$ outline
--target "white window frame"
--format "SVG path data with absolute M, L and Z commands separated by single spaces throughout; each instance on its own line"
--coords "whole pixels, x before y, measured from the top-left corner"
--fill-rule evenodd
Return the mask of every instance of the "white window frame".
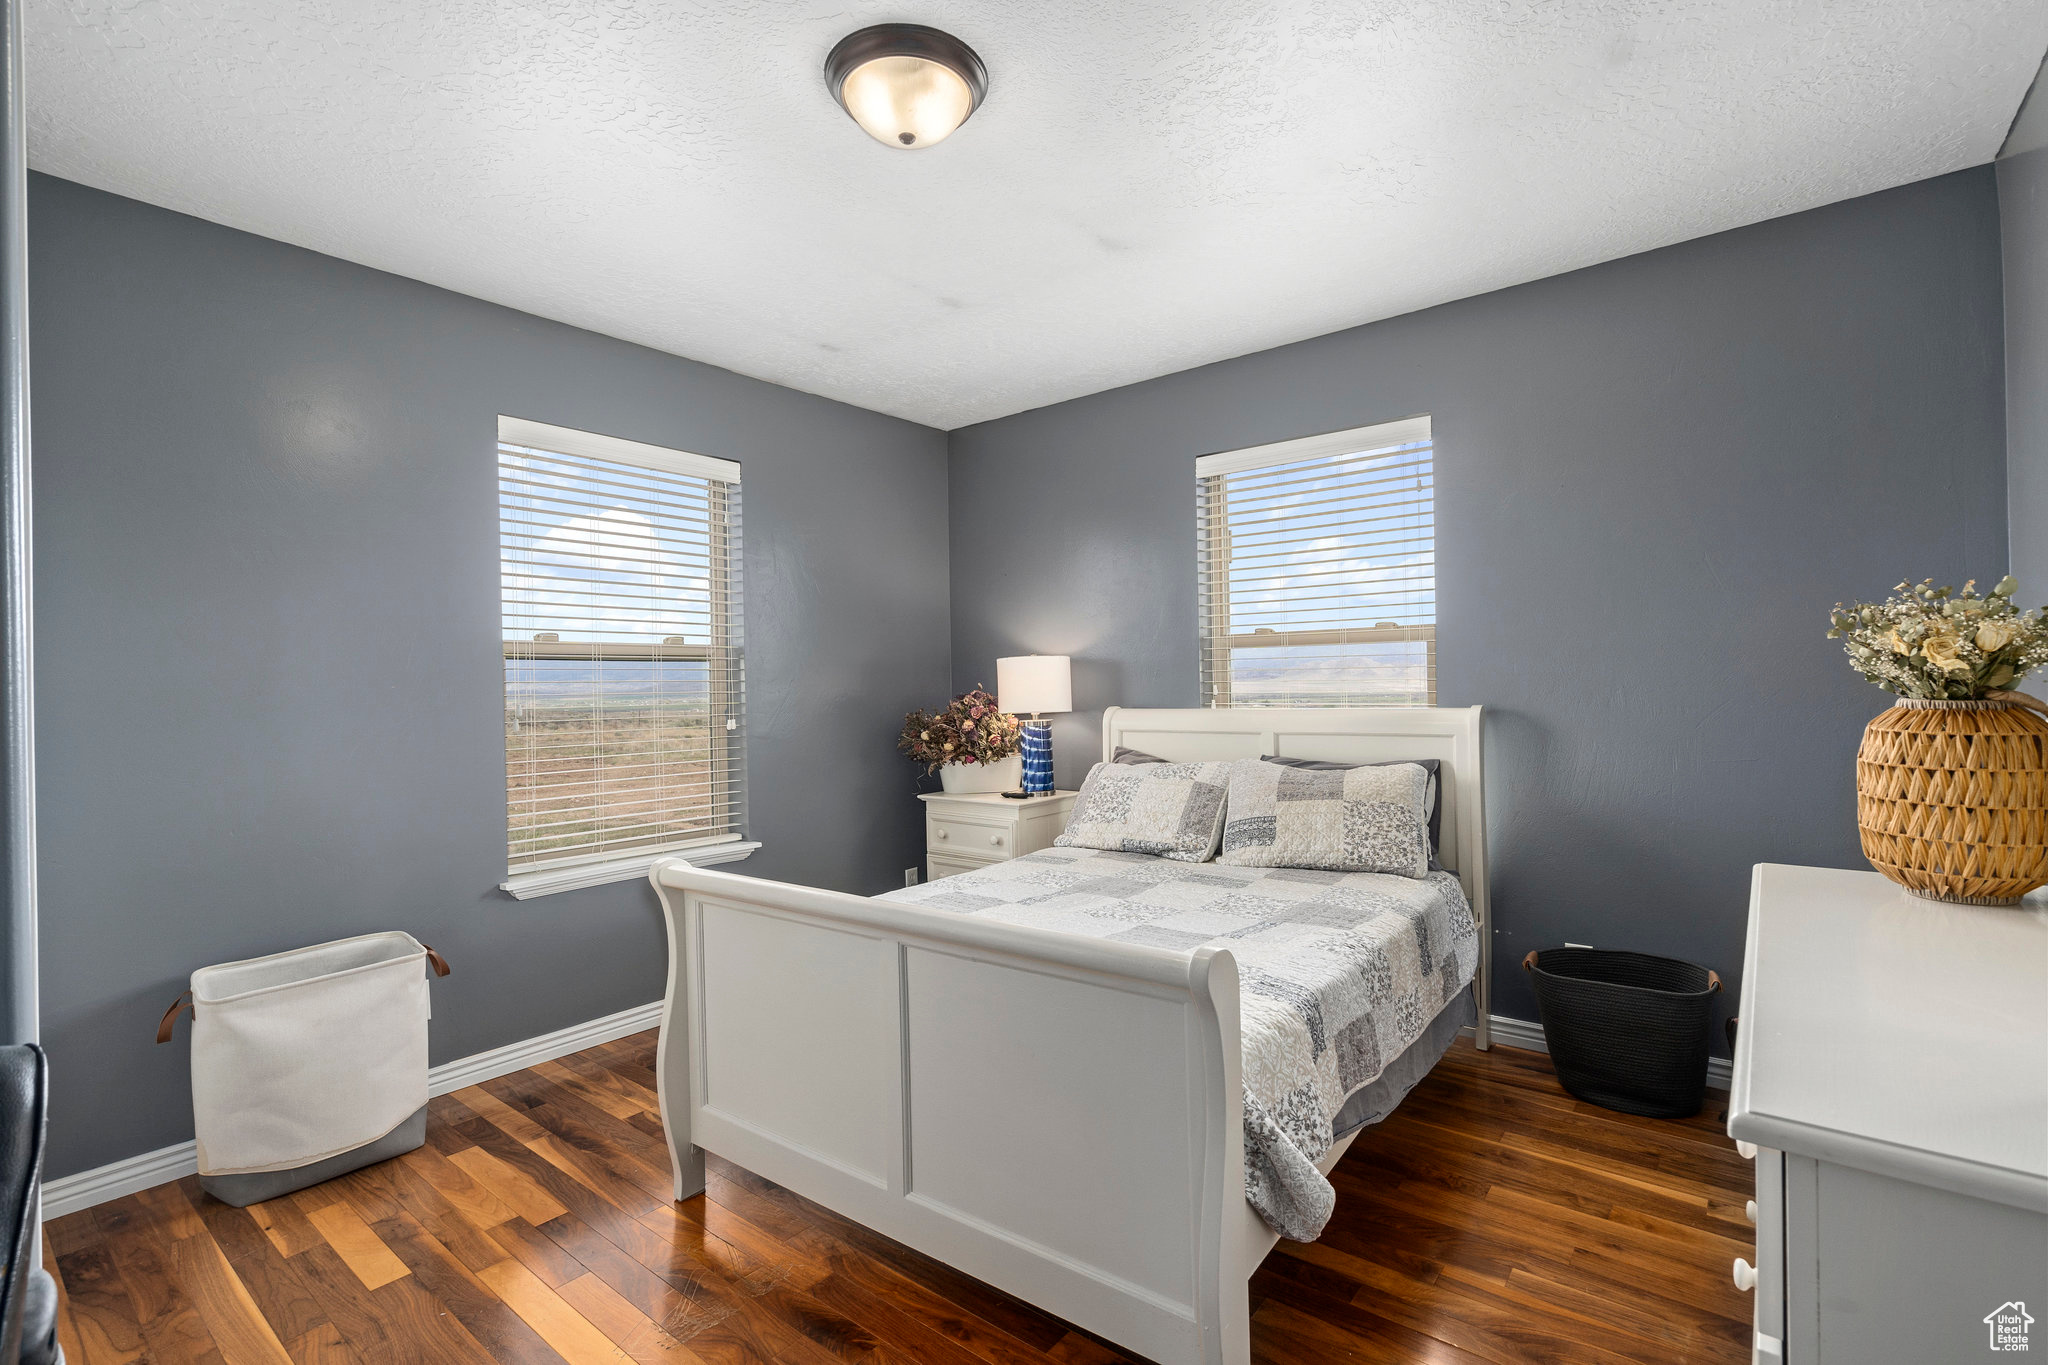
M 511 873 L 499 887 L 518 900 L 645 877 L 658 860 L 681 858 L 701 867 L 743 860 L 761 847 L 760 841 L 733 834 L 699 842 L 566 857 Z M 568 455 L 631 464 L 686 476 L 739 485 L 742 465 L 736 462 L 503 415 L 498 417 L 498 441 Z M 710 657 L 710 646 L 667 645 L 647 647 L 653 652 L 680 657 Z M 592 645 L 565 645 L 578 658 L 589 656 Z
M 1426 706 L 1437 706 L 1436 625 L 1396 625 L 1234 634 L 1219 629 L 1209 579 L 1211 562 L 1229 560 L 1227 517 L 1211 517 L 1204 525 L 1198 512 L 1198 674 L 1208 679 L 1200 704 L 1213 708 L 1236 706 L 1230 696 L 1230 660 L 1237 650 L 1342 644 L 1361 644 L 1421 641 L 1426 644 Z M 1432 443 L 1432 472 L 1435 464 L 1431 416 L 1425 414 L 1368 426 L 1200 456 L 1196 460 L 1198 510 L 1203 506 L 1203 483 L 1210 478 L 1286 464 L 1355 455 L 1423 441 Z M 1432 513 L 1434 505 L 1434 481 L 1432 473 Z M 1227 601 L 1220 615 L 1228 616 Z

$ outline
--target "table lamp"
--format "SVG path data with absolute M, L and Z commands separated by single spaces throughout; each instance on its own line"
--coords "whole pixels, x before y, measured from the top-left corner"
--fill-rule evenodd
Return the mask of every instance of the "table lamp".
M 998 705 L 1003 711 L 1017 715 L 1030 714 L 1021 724 L 1022 788 L 1026 796 L 1047 795 L 1054 790 L 1050 722 L 1040 718 L 1041 713 L 1072 711 L 1070 656 L 1030 656 L 997 659 Z

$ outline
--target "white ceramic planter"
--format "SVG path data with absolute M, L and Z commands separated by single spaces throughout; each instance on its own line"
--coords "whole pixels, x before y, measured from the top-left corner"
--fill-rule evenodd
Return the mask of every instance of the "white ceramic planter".
M 939 770 L 943 790 L 948 793 L 988 793 L 1020 789 L 1022 781 L 1022 755 L 1014 755 L 992 764 L 945 764 Z

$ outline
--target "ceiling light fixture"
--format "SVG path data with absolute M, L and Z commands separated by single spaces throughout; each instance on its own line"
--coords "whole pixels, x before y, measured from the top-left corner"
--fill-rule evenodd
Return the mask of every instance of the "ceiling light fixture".
M 944 140 L 979 107 L 987 88 L 986 69 L 977 54 L 962 41 L 937 29 L 915 24 L 883 24 L 859 30 L 842 39 L 826 58 L 824 76 L 835 99 L 868 134 L 890 146 L 909 149 L 923 148 Z

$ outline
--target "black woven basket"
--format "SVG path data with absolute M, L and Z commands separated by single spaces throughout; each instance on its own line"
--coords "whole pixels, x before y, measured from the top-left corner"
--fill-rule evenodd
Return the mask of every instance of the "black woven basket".
M 1670 958 L 1617 950 L 1557 948 L 1528 953 L 1522 964 L 1530 973 L 1554 1068 L 1563 1088 L 1578 1098 L 1613 1110 L 1654 1117 L 1677 1118 L 1698 1114 L 1704 1099 L 1713 998 L 1722 986 L 1717 974 L 1704 967 Z

